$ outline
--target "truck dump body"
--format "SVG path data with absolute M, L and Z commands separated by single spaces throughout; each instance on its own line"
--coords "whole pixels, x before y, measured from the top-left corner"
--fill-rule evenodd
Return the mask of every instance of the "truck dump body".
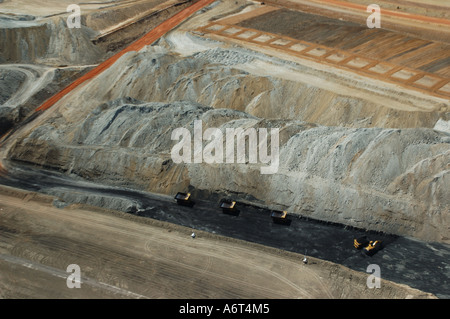
M 192 207 L 195 203 L 191 198 L 191 194 L 190 193 L 186 193 L 178 192 L 175 197 L 175 201 L 176 200 L 178 205 L 180 205 Z
M 271 217 L 274 223 L 287 225 L 288 224 L 289 224 L 291 220 L 287 218 L 287 212 L 285 211 L 272 211 L 271 213 Z
M 221 200 L 220 204 L 220 208 L 222 208 L 222 212 L 228 214 L 237 215 L 239 212 L 240 211 L 236 209 L 236 203 L 235 201 L 224 199 L 226 200 Z

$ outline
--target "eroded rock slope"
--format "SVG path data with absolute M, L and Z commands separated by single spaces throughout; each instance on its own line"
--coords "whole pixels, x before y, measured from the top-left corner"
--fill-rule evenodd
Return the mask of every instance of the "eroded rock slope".
M 303 113 L 306 104 L 296 104 L 297 114 L 283 114 L 282 107 L 292 103 L 282 92 L 300 90 L 298 98 L 308 99 L 301 92 L 301 84 L 268 77 L 257 77 L 234 67 L 234 63 L 217 63 L 200 54 L 185 58 L 178 57 L 157 46 L 137 53 L 130 53 L 122 57 L 115 65 L 85 86 L 80 87 L 58 104 L 43 124 L 31 130 L 15 143 L 8 154 L 10 158 L 57 169 L 99 182 L 167 194 L 190 189 L 204 197 L 218 193 L 230 194 L 239 199 L 320 219 L 434 241 L 449 242 L 450 180 L 450 135 L 427 128 L 359 127 L 352 118 L 352 104 L 348 106 L 346 127 L 335 123 L 326 125 L 319 120 L 313 125 Z M 172 131 L 181 127 L 193 131 L 193 122 L 202 120 L 203 129 L 218 128 L 225 132 L 226 128 L 279 128 L 280 146 L 278 171 L 274 174 L 261 174 L 262 163 L 174 163 L 170 152 L 177 141 L 171 139 Z M 251 110 L 258 109 L 258 97 L 262 94 L 278 96 L 279 115 L 266 118 Z M 222 52 L 227 60 L 238 62 L 232 53 Z M 325 107 L 312 98 L 311 107 Z M 251 57 L 239 56 L 249 64 Z M 377 105 L 372 114 L 383 108 Z

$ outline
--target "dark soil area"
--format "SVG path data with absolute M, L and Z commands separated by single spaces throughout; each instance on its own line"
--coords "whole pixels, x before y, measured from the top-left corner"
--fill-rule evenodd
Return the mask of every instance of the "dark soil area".
M 76 180 L 55 172 L 33 169 L 17 165 L 7 176 L 0 177 L 0 184 L 49 194 L 51 189 L 62 187 L 68 190 L 90 194 L 121 197 L 138 201 L 144 209 L 128 211 L 130 213 L 243 240 L 315 257 L 343 265 L 357 271 L 365 272 L 369 264 L 378 264 L 381 269 L 381 278 L 408 285 L 417 289 L 435 294 L 438 298 L 450 298 L 450 247 L 444 244 L 430 243 L 378 232 L 371 232 L 338 224 L 333 224 L 289 214 L 290 223 L 284 225 L 275 223 L 271 219 L 269 210 L 237 202 L 238 214 L 224 214 L 219 206 L 219 202 L 197 200 L 194 207 L 178 206 L 175 200 L 170 201 L 155 194 L 149 194 L 135 190 L 114 188 Z M 381 240 L 384 244 L 382 249 L 372 256 L 368 256 L 353 246 L 353 239 L 366 234 L 369 240 Z

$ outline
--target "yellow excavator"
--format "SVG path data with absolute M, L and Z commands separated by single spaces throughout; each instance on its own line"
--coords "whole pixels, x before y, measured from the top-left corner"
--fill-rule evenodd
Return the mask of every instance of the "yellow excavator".
M 361 236 L 363 237 L 355 238 L 354 241 L 354 247 L 357 249 L 363 249 L 364 253 L 367 255 L 372 256 L 382 248 L 382 244 L 381 240 L 369 241 L 366 236 Z
M 374 240 L 376 241 L 370 241 L 368 245 L 367 246 L 363 248 L 365 253 L 370 256 L 374 255 L 377 252 L 382 248 L 382 242 L 378 240 Z
M 354 247 L 357 249 L 361 249 L 369 244 L 369 241 L 366 236 L 361 236 L 363 237 L 355 238 L 354 241 Z

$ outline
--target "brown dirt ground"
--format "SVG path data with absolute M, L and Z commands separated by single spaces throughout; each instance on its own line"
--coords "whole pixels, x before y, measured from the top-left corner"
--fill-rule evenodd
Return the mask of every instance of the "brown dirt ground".
M 79 206 L 71 206 L 60 210 L 52 205 L 53 198 L 7 187 L 0 187 L 0 297 L 5 298 L 290 298 L 426 298 L 432 296 L 409 287 L 382 280 L 380 289 L 368 289 L 366 283 L 368 274 L 356 272 L 335 264 L 311 258 L 306 265 L 302 263 L 303 256 L 251 243 L 197 231 L 196 238 L 191 238 L 192 229 L 126 214 Z M 67 267 L 71 264 L 80 265 L 82 280 L 81 289 L 70 289 L 66 287 Z
M 412 3 L 411 1 L 405 1 L 397 4 L 393 1 L 384 1 L 376 4 L 380 5 L 382 12 L 381 20 L 382 28 L 394 31 L 403 32 L 407 34 L 418 36 L 424 39 L 435 40 L 448 43 L 450 28 L 449 29 L 448 10 L 443 1 L 441 6 L 430 5 L 429 3 L 421 2 Z M 362 24 L 364 25 L 367 18 L 370 14 L 366 12 L 367 5 L 374 3 L 363 0 L 344 1 L 336 0 L 280 0 L 272 1 L 268 0 L 265 4 L 275 5 L 280 7 L 292 9 L 319 15 Z

